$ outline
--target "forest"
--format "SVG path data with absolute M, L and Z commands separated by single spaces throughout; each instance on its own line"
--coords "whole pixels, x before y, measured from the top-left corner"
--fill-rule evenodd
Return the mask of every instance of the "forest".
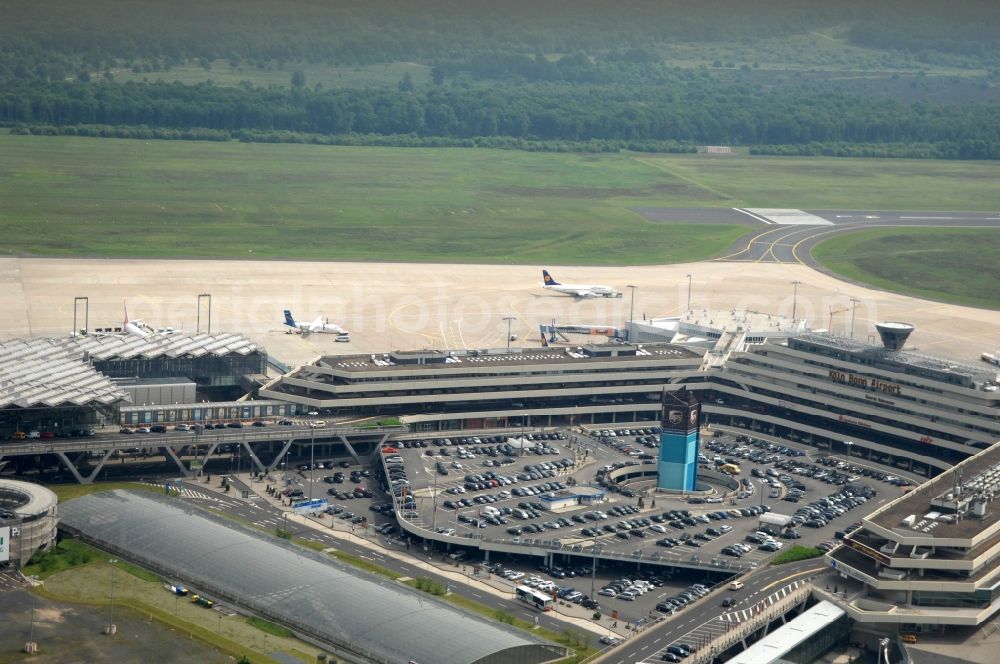
M 890 0 L 884 2 L 781 0 L 602 0 L 489 2 L 485 0 L 381 0 L 195 1 L 103 0 L 83 4 L 69 0 L 9 0 L 0 27 L 0 123 L 22 133 L 63 133 L 105 136 L 409 145 L 482 145 L 563 150 L 569 143 L 605 151 L 626 148 L 681 150 L 704 144 L 746 146 L 761 154 L 830 154 L 1000 159 L 1000 44 L 992 30 L 1000 21 L 1000 6 L 990 1 Z

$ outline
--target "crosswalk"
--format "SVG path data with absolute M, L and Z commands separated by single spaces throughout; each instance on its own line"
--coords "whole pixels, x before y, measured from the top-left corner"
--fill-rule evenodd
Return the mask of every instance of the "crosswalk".
M 805 582 L 800 580 L 788 585 L 769 595 L 748 608 L 724 614 L 719 618 L 724 622 L 737 623 L 745 622 L 798 589 Z
M 171 484 L 171 491 L 178 491 L 181 496 L 186 498 L 197 499 L 216 502 L 223 502 L 218 498 L 201 492 L 182 485 Z M 162 491 L 164 488 L 164 483 L 148 482 L 141 482 L 140 484 L 157 488 Z
M 654 643 L 662 649 L 637 664 L 661 662 L 661 654 L 664 648 L 675 642 L 691 644 L 699 648 L 711 646 L 715 640 L 734 629 L 741 623 L 749 620 L 767 608 L 794 592 L 807 581 L 797 580 L 771 593 L 747 608 L 722 614 L 694 627 L 686 633 L 668 642 Z

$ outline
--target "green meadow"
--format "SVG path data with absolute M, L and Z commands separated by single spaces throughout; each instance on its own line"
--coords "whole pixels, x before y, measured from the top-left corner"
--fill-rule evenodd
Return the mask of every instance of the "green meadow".
M 879 229 L 857 232 L 827 240 L 813 249 L 813 256 L 830 270 L 859 282 L 882 289 L 930 299 L 983 308 L 1000 309 L 1000 229 L 955 228 L 951 229 Z
M 683 155 L 530 153 L 510 150 L 350 147 L 0 135 L 0 227 L 3 231 L 2 255 L 259 258 L 609 265 L 686 262 L 716 256 L 749 228 L 737 225 L 665 224 L 646 221 L 632 207 L 812 207 L 929 210 L 1000 210 L 1000 163 Z

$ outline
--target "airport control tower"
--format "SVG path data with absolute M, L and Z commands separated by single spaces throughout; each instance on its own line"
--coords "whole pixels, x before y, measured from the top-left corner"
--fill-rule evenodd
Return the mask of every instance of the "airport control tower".
M 674 391 L 664 391 L 662 398 L 662 432 L 660 436 L 660 448 L 658 464 L 658 488 L 677 491 L 693 491 L 696 484 L 699 442 L 700 405 L 695 396 L 684 387 Z

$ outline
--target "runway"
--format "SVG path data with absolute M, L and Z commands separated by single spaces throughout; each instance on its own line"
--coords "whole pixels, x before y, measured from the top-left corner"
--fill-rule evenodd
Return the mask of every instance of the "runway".
M 811 258 L 811 249 L 817 244 L 838 234 L 860 230 L 893 227 L 956 228 L 1000 228 L 1000 212 L 921 212 L 865 210 L 797 210 L 798 215 L 775 214 L 771 216 L 752 209 L 720 208 L 634 208 L 645 218 L 659 223 L 738 224 L 748 225 L 751 229 L 715 261 L 794 264 L 805 265 L 815 269 L 823 269 Z

